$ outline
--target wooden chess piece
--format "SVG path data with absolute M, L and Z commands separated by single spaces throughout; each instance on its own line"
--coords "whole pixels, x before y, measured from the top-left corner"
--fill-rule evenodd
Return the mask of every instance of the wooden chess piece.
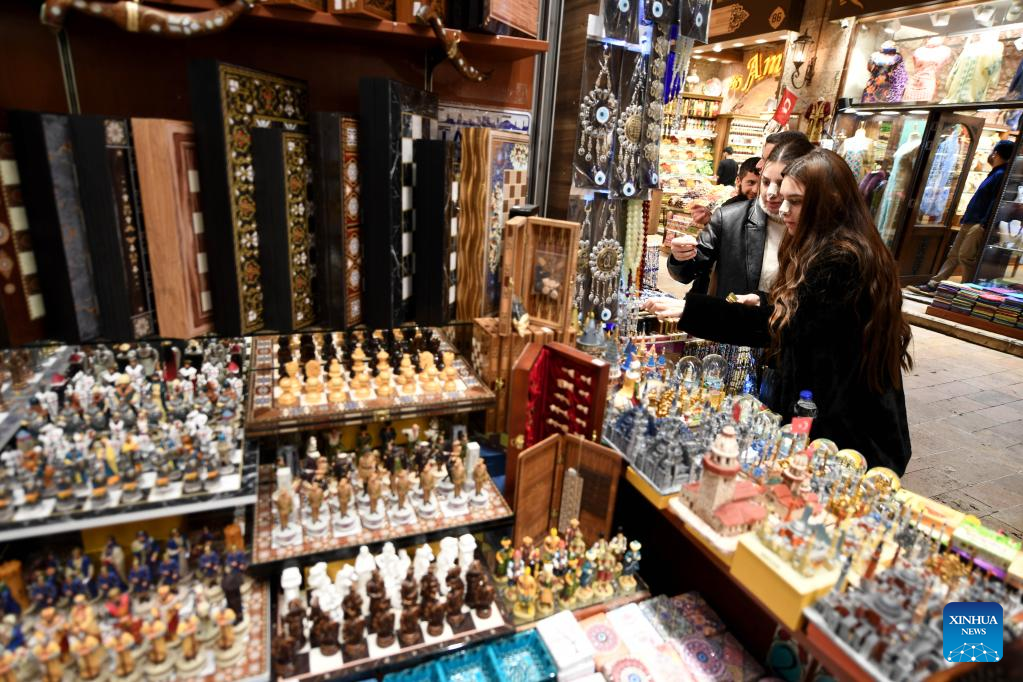
M 314 623 L 313 628 L 316 633 L 316 640 L 321 654 L 325 656 L 332 656 L 338 653 L 339 647 L 338 636 L 339 624 L 326 614 L 321 612 L 318 619 Z
M 376 635 L 376 645 L 381 648 L 386 648 L 391 646 L 395 641 L 395 634 L 394 630 L 395 622 L 395 615 L 389 606 L 385 605 L 378 611 L 371 613 L 372 628 Z
M 461 568 L 453 565 L 449 570 L 446 580 L 448 591 L 445 605 L 447 621 L 455 632 L 462 627 L 468 614 L 464 613 L 462 608 L 464 604 L 465 588 L 461 575 Z
M 274 674 L 279 678 L 284 678 L 292 676 L 295 670 L 294 665 L 294 655 L 297 649 L 295 639 L 290 636 L 278 634 L 272 641 L 271 645 L 272 653 Z
M 474 467 L 473 476 L 476 497 L 479 498 L 483 496 L 484 491 L 486 488 L 486 483 L 489 479 L 489 473 L 485 461 L 481 458 L 477 460 L 477 461 Z
M 307 484 L 306 497 L 310 506 L 310 512 L 313 524 L 319 523 L 320 518 L 321 506 L 323 502 L 323 490 L 315 481 Z
M 436 470 L 432 458 L 425 462 L 420 475 L 420 481 L 423 505 L 427 505 L 431 503 L 433 497 L 433 493 L 436 483 Z
M 392 375 L 392 369 L 388 366 L 381 370 L 376 379 L 376 392 L 379 397 L 389 397 L 393 394 L 393 389 L 391 385 Z
M 397 508 L 402 510 L 406 506 L 411 483 L 408 477 L 407 470 L 401 468 L 392 478 L 392 489 L 397 499 Z
M 287 488 L 281 488 L 277 493 L 276 500 L 278 515 L 280 523 L 280 527 L 282 531 L 289 526 L 294 503 L 291 490 Z
M 418 588 L 414 576 L 414 570 L 411 566 L 407 572 L 406 577 L 402 583 L 400 589 L 401 600 L 403 608 L 407 609 L 415 605 L 418 597 Z
M 346 476 L 337 480 L 336 491 L 340 514 L 343 518 L 348 515 L 350 505 L 353 492 L 351 484 Z
M 298 395 L 301 387 L 301 383 L 297 376 L 299 368 L 298 363 L 293 360 L 285 363 L 285 368 L 286 376 L 280 379 L 279 384 L 281 391 L 281 395 L 277 398 L 278 405 L 290 407 L 298 404 Z
M 305 365 L 305 372 L 306 378 L 303 392 L 306 405 L 317 405 L 323 403 L 324 399 L 324 386 L 321 377 L 322 368 L 318 360 L 309 360 Z
M 363 350 L 361 342 L 356 344 L 355 350 L 351 353 L 350 357 L 352 361 L 352 365 L 351 370 L 354 376 L 362 373 L 366 367 L 367 356 Z
M 357 458 L 357 473 L 359 481 L 363 489 L 366 489 L 370 477 L 376 470 L 378 459 L 378 453 L 374 450 L 360 452 Z
M 344 657 L 346 661 L 359 659 L 368 657 L 368 648 L 365 638 L 365 619 L 360 615 L 350 615 L 346 613 L 342 630 L 342 638 L 343 642 L 342 651 Z
M 421 642 L 423 638 L 420 623 L 420 608 L 414 604 L 404 606 L 399 621 L 399 629 L 398 638 L 402 647 L 407 647 L 412 646 Z
M 451 461 L 450 474 L 451 483 L 455 486 L 452 494 L 454 498 L 461 498 L 464 493 L 464 486 L 466 478 L 466 473 L 464 463 L 460 457 L 453 457 Z
M 287 636 L 292 639 L 295 644 L 295 651 L 299 650 L 305 646 L 306 640 L 304 631 L 305 609 L 301 600 L 297 598 L 291 600 L 288 605 L 288 612 L 283 618 L 284 623 L 287 631 Z
M 434 601 L 429 603 L 425 606 L 424 613 L 428 624 L 427 629 L 428 634 L 434 637 L 438 637 L 443 633 L 446 610 L 444 603 L 438 601 Z

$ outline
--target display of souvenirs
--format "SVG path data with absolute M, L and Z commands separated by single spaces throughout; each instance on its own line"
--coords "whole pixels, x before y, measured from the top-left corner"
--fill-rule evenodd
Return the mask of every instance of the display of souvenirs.
M 344 675 L 383 667 L 394 657 L 411 652 L 422 654 L 461 643 L 512 631 L 494 597 L 494 587 L 482 562 L 474 559 L 475 539 L 470 535 L 442 538 L 437 556 L 429 544 L 417 547 L 410 555 L 410 549 L 397 550 L 388 542 L 375 557 L 364 545 L 353 563 L 344 565 L 331 577 L 324 562 L 309 567 L 304 578 L 298 568 L 287 568 L 282 574 L 278 613 L 282 614 L 273 634 L 275 674 L 282 679 L 300 679 L 310 675 Z
M 900 546 L 901 552 L 893 566 L 881 572 L 867 571 L 855 586 L 845 581 L 850 557 L 834 590 L 815 602 L 805 613 L 810 622 L 810 637 L 822 636 L 835 643 L 869 675 L 878 679 L 920 679 L 948 668 L 961 661 L 984 660 L 989 653 L 983 644 L 947 649 L 943 644 L 943 610 L 950 602 L 993 602 L 1001 605 L 999 625 L 1004 624 L 1005 647 L 1020 635 L 1008 625 L 1023 617 L 1018 594 L 954 552 L 944 551 L 922 532 L 909 533 Z
M 589 545 L 577 519 L 572 519 L 563 535 L 554 527 L 540 540 L 525 536 L 518 547 L 513 548 L 510 538 L 503 538 L 495 554 L 495 580 L 498 586 L 498 595 L 518 625 L 551 615 L 556 611 L 578 609 L 607 602 L 643 590 L 638 578 L 642 545 L 636 541 L 629 542 L 621 531 L 608 541 L 602 536 Z
M 439 332 L 430 328 L 404 328 L 376 332 L 321 333 L 253 338 L 249 393 L 246 415 L 246 433 L 251 436 L 277 434 L 311 426 L 336 425 L 372 421 L 379 410 L 386 410 L 391 418 L 455 413 L 487 408 L 494 403 L 494 393 L 481 383 L 470 367 Z
M 67 519 L 82 512 L 90 513 L 90 520 L 134 508 L 171 507 L 180 502 L 221 499 L 227 505 L 254 483 L 243 475 L 241 404 L 244 389 L 238 362 L 244 353 L 240 341 L 223 340 L 166 349 L 164 355 L 148 344 L 70 348 L 56 351 L 64 365 L 50 364 L 44 371 L 51 379 L 30 399 L 19 430 L 0 456 L 2 460 L 0 495 L 6 502 L 0 515 L 0 533 L 20 533 L 22 529 Z
M 335 452 L 331 459 L 320 453 L 316 436 L 308 438 L 304 457 L 290 460 L 282 454 L 276 467 L 262 466 L 255 524 L 256 532 L 253 559 L 258 564 L 345 547 L 422 534 L 478 522 L 512 518 L 511 510 L 490 478 L 476 443 L 457 439 L 444 443 L 436 430 L 420 440 L 417 427 L 412 429 L 409 443 L 400 447 L 389 437 L 375 450 L 370 437 L 361 437 L 357 452 Z
M 98 562 L 98 572 L 89 556 L 75 546 L 67 558 L 57 558 L 52 552 L 37 561 L 30 575 L 30 606 L 23 610 L 7 609 L 2 631 L 18 679 L 60 680 L 65 673 L 84 680 L 106 679 L 123 680 L 164 679 L 173 675 L 182 680 L 215 673 L 222 680 L 241 680 L 268 675 L 269 659 L 266 635 L 269 612 L 268 587 L 245 576 L 245 551 L 234 541 L 225 548 L 224 562 L 208 542 L 201 554 L 190 552 L 182 535 L 174 530 L 162 547 L 143 530 L 131 545 L 131 570 L 124 573 L 125 550 L 111 537 Z M 208 532 L 195 538 L 201 543 Z
M 558 673 L 548 648 L 537 633 L 528 631 L 477 646 L 465 651 L 447 655 L 436 661 L 384 676 L 384 682 L 399 682 L 457 680 L 479 680 L 483 682 L 516 682 L 554 680 Z

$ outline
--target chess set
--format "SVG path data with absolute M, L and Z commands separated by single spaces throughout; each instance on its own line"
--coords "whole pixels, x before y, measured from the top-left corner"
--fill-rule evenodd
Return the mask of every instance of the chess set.
M 449 451 L 420 440 L 406 450 L 390 444 L 384 452 L 364 448 L 358 453 L 340 453 L 331 465 L 318 451 L 315 437 L 311 437 L 301 467 L 301 478 L 293 479 L 293 470 L 282 461 L 277 467 L 262 465 L 256 513 L 253 563 L 257 565 L 390 540 L 397 540 L 481 523 L 511 521 L 514 514 L 488 474 L 477 444 L 453 440 Z
M 403 328 L 376 332 L 320 333 L 253 338 L 246 429 L 248 436 L 274 435 L 299 430 L 305 427 L 361 423 L 369 421 L 435 414 L 449 414 L 486 409 L 494 404 L 495 394 L 480 381 L 471 368 L 438 331 L 431 328 Z
M 476 542 L 472 535 L 442 538 L 436 557 L 429 543 L 418 547 L 411 557 L 408 549 L 397 550 L 388 542 L 375 557 L 364 545 L 353 563 L 345 564 L 332 575 L 324 562 L 303 569 L 293 567 L 283 570 L 273 640 L 274 673 L 282 680 L 326 680 L 369 671 L 378 672 L 388 666 L 471 642 L 512 632 L 511 624 L 496 601 L 494 584 L 483 563 L 475 559 Z

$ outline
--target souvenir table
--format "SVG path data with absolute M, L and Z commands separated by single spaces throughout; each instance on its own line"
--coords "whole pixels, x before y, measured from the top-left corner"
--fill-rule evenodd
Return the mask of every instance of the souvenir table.
M 394 366 L 402 357 L 391 360 L 392 370 L 386 397 L 380 395 L 379 375 L 373 377 L 366 387 L 365 398 L 357 398 L 354 388 L 359 377 L 351 377 L 351 385 L 347 380 L 355 362 L 348 355 L 342 356 L 344 381 L 343 400 L 331 403 L 329 393 L 321 391 L 314 400 L 310 400 L 307 362 L 295 372 L 295 377 L 303 384 L 295 405 L 283 405 L 281 380 L 287 376 L 280 360 L 288 351 L 289 337 L 257 337 L 253 339 L 246 419 L 246 433 L 250 436 L 273 435 L 301 430 L 307 426 L 326 427 L 393 419 L 484 410 L 494 405 L 495 394 L 480 381 L 468 364 L 438 332 L 432 332 L 437 343 L 437 360 L 450 353 L 454 373 L 449 384 L 446 374 L 447 365 L 438 378 L 438 386 L 430 387 L 423 379 L 422 372 L 413 372 L 414 390 L 406 393 L 402 378 L 402 365 Z M 320 359 L 322 375 L 315 378 L 329 385 L 330 361 L 337 356 Z M 367 373 L 379 368 L 379 359 L 367 355 L 364 362 Z M 344 342 L 344 336 L 336 333 L 338 346 Z M 286 344 L 282 354 L 281 343 Z

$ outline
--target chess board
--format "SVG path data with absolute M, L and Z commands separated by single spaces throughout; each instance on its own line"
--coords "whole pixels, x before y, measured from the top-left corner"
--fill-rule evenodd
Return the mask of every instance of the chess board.
M 303 392 L 295 406 L 282 406 L 279 401 L 282 391 L 278 383 L 282 375 L 278 360 L 278 337 L 265 336 L 253 338 L 246 413 L 246 435 L 260 436 L 298 431 L 315 426 L 322 427 L 466 412 L 488 409 L 496 402 L 495 393 L 482 383 L 468 363 L 439 334 L 441 351 L 454 353 L 453 365 L 457 372 L 456 391 L 426 391 L 417 379 L 415 393 L 405 394 L 393 378 L 391 382 L 392 395 L 384 397 L 377 395 L 375 380 L 371 382 L 369 394 L 365 399 L 358 399 L 346 388 L 344 402 L 330 403 L 324 398 L 320 404 L 308 404 L 307 397 Z M 328 380 L 325 365 L 323 380 Z M 370 359 L 369 366 L 375 365 L 375 360 Z
M 397 637 L 391 646 L 384 648 L 377 646 L 375 634 L 367 634 L 366 639 L 369 656 L 350 660 L 341 651 L 331 656 L 324 656 L 318 648 L 312 648 L 308 642 L 294 656 L 294 672 L 289 676 L 277 675 L 277 679 L 282 680 L 309 682 L 345 678 L 360 673 L 378 672 L 389 666 L 398 664 L 409 665 L 416 659 L 455 648 L 468 643 L 492 638 L 513 633 L 513 628 L 498 603 L 494 601 L 489 618 L 482 618 L 474 611 L 463 605 L 463 612 L 470 615 L 464 624 L 456 631 L 445 621 L 443 633 L 438 636 L 428 634 L 426 621 L 419 622 L 423 640 L 418 644 L 403 647 Z M 279 593 L 277 613 L 287 613 L 283 595 Z M 273 635 L 275 639 L 283 625 L 278 621 L 274 625 Z M 368 600 L 364 600 L 365 617 L 368 622 Z M 400 609 L 395 609 L 396 631 L 400 615 Z M 306 618 L 307 637 L 312 624 Z M 307 596 L 304 589 L 301 596 Z
M 393 505 L 384 497 L 381 502 L 381 507 L 388 507 L 383 526 L 376 529 L 363 527 L 362 514 L 366 509 L 353 498 L 352 504 L 358 511 L 358 520 L 353 529 L 343 530 L 337 522 L 336 500 L 329 492 L 324 495 L 327 523 L 325 532 L 316 538 L 307 533 L 305 522 L 309 514 L 309 507 L 303 495 L 297 494 L 294 523 L 301 529 L 298 542 L 288 545 L 276 543 L 273 529 L 279 525 L 274 502 L 275 474 L 273 465 L 261 465 L 255 517 L 255 530 L 252 557 L 253 566 L 304 556 L 414 537 L 441 532 L 448 529 L 486 522 L 512 521 L 513 512 L 492 481 L 488 479 L 485 486 L 486 506 L 475 506 L 469 498 L 471 491 L 466 493 L 466 505 L 463 512 L 452 509 L 446 500 L 448 496 L 441 487 L 434 489 L 438 503 L 435 515 L 430 518 L 421 518 L 415 510 L 409 523 L 399 524 L 392 517 Z

